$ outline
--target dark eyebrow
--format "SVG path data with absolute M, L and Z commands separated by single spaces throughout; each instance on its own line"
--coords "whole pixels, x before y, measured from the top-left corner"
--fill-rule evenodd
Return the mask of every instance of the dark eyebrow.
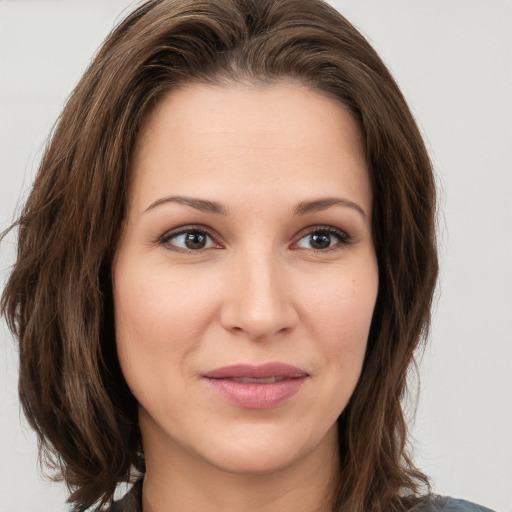
M 325 210 L 333 206 L 341 206 L 351 208 L 359 212 L 365 220 L 367 216 L 364 210 L 356 203 L 344 198 L 323 198 L 321 199 L 301 202 L 295 209 L 293 215 L 303 215 Z
M 145 211 L 146 212 L 155 208 L 163 204 L 172 203 L 176 203 L 186 205 L 201 211 L 225 216 L 229 215 L 228 209 L 220 203 L 208 200 L 179 196 L 167 196 L 159 199 L 153 202 Z M 304 201 L 298 204 L 293 213 L 294 216 L 303 215 L 325 210 L 333 206 L 341 206 L 351 208 L 360 213 L 362 217 L 366 219 L 366 213 L 359 205 L 345 198 L 324 198 L 316 200 Z
M 221 204 L 217 202 L 194 198 L 179 196 L 171 196 L 167 197 L 161 198 L 151 204 L 145 211 L 146 212 L 166 203 L 176 203 L 186 205 L 201 211 L 222 215 L 228 215 L 228 210 Z

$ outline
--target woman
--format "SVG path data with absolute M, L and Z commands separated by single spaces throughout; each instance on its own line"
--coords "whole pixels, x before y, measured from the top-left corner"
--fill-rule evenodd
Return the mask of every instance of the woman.
M 407 372 L 416 348 L 426 334 L 437 271 L 434 225 L 435 194 L 430 162 L 413 118 L 388 71 L 362 36 L 333 9 L 318 1 L 151 1 L 127 17 L 106 41 L 66 105 L 19 223 L 18 259 L 3 296 L 3 309 L 20 342 L 20 397 L 27 416 L 40 437 L 43 454 L 54 462 L 73 491 L 69 500 L 82 509 L 98 502 L 108 504 L 118 483 L 144 475 L 124 500 L 110 510 L 384 510 L 485 509 L 429 495 L 428 481 L 406 454 L 406 428 L 401 407 Z

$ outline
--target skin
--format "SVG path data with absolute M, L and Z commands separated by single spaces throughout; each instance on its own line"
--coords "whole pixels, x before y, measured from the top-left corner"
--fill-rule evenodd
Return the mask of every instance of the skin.
M 371 234 L 372 194 L 361 134 L 352 116 L 339 103 L 297 83 L 278 82 L 264 87 L 236 84 L 230 86 L 188 85 L 167 95 L 146 116 L 136 142 L 131 163 L 133 175 L 127 217 L 113 267 L 117 351 L 124 376 L 139 404 L 139 419 L 147 465 L 143 491 L 143 512 L 194 511 L 314 511 L 331 509 L 329 500 L 339 475 L 337 420 L 351 396 L 360 375 L 378 287 L 377 259 Z M 270 409 L 242 408 L 223 399 L 205 383 L 204 372 L 239 363 L 259 364 L 280 361 L 307 370 L 308 377 L 296 395 Z M 211 234 L 203 248 L 187 250 L 184 236 L 170 236 L 185 225 Z M 170 196 L 192 197 L 222 203 L 225 215 L 166 200 Z M 342 203 L 300 215 L 293 214 L 300 202 L 343 197 Z M 313 246 L 311 233 L 323 235 L 324 247 Z M 340 236 L 325 232 L 325 225 L 336 229 Z

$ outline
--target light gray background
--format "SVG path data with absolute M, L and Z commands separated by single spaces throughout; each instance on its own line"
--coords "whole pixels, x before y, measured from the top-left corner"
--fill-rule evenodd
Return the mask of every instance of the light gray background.
M 419 121 L 434 160 L 440 188 L 440 233 L 442 273 L 430 347 L 421 365 L 421 398 L 414 429 L 417 463 L 432 476 L 435 491 L 476 501 L 502 512 L 512 512 L 512 331 L 512 168 L 512 0 L 332 0 L 332 4 L 345 14 L 371 41 L 394 74 Z M 46 137 L 65 100 L 93 54 L 114 23 L 135 4 L 128 0 L 0 0 L 0 230 L 7 226 L 19 200 L 30 184 Z M 64 512 L 65 487 L 42 481 L 36 472 L 36 440 L 20 416 L 16 390 L 17 369 L 15 344 L 2 323 L 0 333 L 0 512 Z M 4 243 L 0 255 L 0 278 L 4 280 L 13 257 L 12 243 Z

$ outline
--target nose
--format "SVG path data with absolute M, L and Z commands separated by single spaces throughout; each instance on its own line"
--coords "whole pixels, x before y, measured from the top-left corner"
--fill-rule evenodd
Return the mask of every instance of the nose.
M 237 256 L 229 267 L 221 313 L 221 322 L 224 328 L 234 333 L 243 334 L 252 340 L 263 340 L 277 334 L 289 333 L 296 327 L 298 316 L 293 300 L 293 288 L 286 275 L 284 262 L 280 262 L 278 258 L 269 251 L 254 250 L 246 252 Z

